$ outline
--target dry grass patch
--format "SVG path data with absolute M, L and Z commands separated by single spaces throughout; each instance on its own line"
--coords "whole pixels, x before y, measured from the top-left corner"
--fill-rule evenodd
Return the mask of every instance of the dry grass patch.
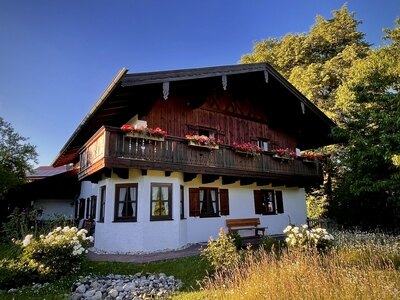
M 323 256 L 316 253 L 304 251 L 293 251 L 283 253 L 278 259 L 276 255 L 264 251 L 260 251 L 248 256 L 245 261 L 237 265 L 227 273 L 217 272 L 213 278 L 209 278 L 203 281 L 204 299 L 400 299 L 400 273 L 396 271 L 393 265 L 380 260 L 363 260 L 359 265 L 349 265 L 335 252 Z

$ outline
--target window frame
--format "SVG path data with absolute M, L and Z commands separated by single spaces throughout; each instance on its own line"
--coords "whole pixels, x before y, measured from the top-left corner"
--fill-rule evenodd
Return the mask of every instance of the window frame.
M 106 185 L 100 187 L 99 198 L 99 215 L 98 222 L 102 223 L 104 222 L 105 214 L 105 210 L 106 192 Z
M 180 185 L 180 218 L 181 220 L 186 219 L 185 217 L 185 213 L 184 196 L 184 186 Z
M 258 139 L 256 144 L 261 148 L 263 152 L 269 152 L 271 149 L 270 141 L 267 139 L 260 138 Z
M 198 187 L 196 188 L 189 188 L 189 217 L 198 217 L 202 218 L 217 217 L 225 216 L 229 215 L 229 189 L 222 189 L 218 187 Z M 216 213 L 212 214 L 202 214 L 201 212 L 200 189 L 216 190 L 216 197 L 217 195 L 216 204 Z
M 173 184 L 171 183 L 151 183 L 150 186 L 150 221 L 158 221 L 173 220 L 172 215 L 172 190 Z M 158 215 L 153 215 L 153 202 L 157 202 L 155 201 L 161 201 L 165 203 L 166 202 L 168 206 L 168 214 L 166 215 L 162 215 L 156 216 Z M 168 199 L 166 200 L 162 199 L 158 200 L 153 200 L 153 187 L 156 187 L 161 189 L 163 187 L 167 187 L 168 189 Z
M 93 195 L 89 198 L 91 199 L 90 206 L 90 210 L 89 219 L 94 220 L 95 220 L 96 216 L 97 200 L 97 196 L 95 195 Z
M 137 221 L 137 217 L 138 211 L 137 212 L 138 204 L 138 183 L 125 183 L 123 184 L 116 184 L 115 187 L 115 193 L 114 214 L 114 222 L 135 222 Z M 124 203 L 125 201 L 128 205 L 128 203 L 133 203 L 135 206 L 131 208 L 134 209 L 135 214 L 132 216 L 118 216 L 119 203 Z M 122 188 L 126 188 L 127 190 L 124 201 L 119 201 L 119 196 L 121 187 Z M 136 199 L 128 201 L 130 197 L 130 188 L 135 188 L 136 190 Z
M 276 215 L 284 213 L 283 196 L 283 192 L 279 190 L 265 189 L 260 190 L 254 190 L 254 198 L 255 214 L 268 215 Z M 270 206 L 271 211 L 268 210 Z

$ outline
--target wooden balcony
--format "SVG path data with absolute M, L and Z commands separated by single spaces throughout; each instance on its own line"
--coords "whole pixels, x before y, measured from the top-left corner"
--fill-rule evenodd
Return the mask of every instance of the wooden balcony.
M 235 152 L 230 145 L 220 145 L 218 149 L 212 149 L 190 146 L 184 138 L 167 136 L 164 141 L 156 141 L 127 136 L 117 128 L 111 127 L 103 127 L 80 149 L 80 166 L 79 179 L 91 179 L 86 177 L 100 174 L 105 170 L 121 171 L 131 168 L 146 170 L 162 170 L 169 173 L 175 171 L 185 173 L 185 180 L 190 180 L 198 174 L 203 174 L 203 183 L 211 182 L 222 175 L 222 182 L 227 184 L 240 180 L 240 184 L 250 184 L 254 182 L 258 184 L 281 184 L 302 186 L 321 183 L 322 179 L 322 168 L 319 162 L 304 162 L 300 159 L 286 160 L 274 158 L 271 153 L 264 153 L 253 157 Z

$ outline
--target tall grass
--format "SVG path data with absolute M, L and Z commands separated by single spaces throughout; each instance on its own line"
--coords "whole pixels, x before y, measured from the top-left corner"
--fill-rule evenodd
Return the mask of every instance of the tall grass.
M 212 277 L 208 277 L 202 282 L 203 294 L 203 299 L 372 299 L 400 299 L 400 273 L 396 268 L 395 262 L 400 256 L 398 249 L 398 237 L 388 240 L 384 236 L 368 238 L 361 242 L 358 236 L 347 235 L 339 239 L 341 245 L 324 255 L 308 251 L 284 251 L 279 257 L 272 253 L 261 250 L 248 255 L 244 261 L 238 264 L 228 272 L 218 272 Z

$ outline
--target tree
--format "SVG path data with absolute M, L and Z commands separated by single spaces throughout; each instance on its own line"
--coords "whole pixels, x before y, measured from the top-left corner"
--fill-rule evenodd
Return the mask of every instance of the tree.
M 27 142 L 28 138 L 23 137 L 14 131 L 10 123 L 7 122 L 0 116 L 0 200 L 3 200 L 7 192 L 12 188 L 24 182 L 26 177 L 26 172 L 31 171 L 33 166 L 32 163 L 37 163 L 37 155 L 36 148 Z
M 289 34 L 280 39 L 270 38 L 254 44 L 253 53 L 242 55 L 241 63 L 269 62 L 308 98 L 329 116 L 335 120 L 340 122 L 340 109 L 336 105 L 336 92 L 340 85 L 347 80 L 348 71 L 355 62 L 365 57 L 369 49 L 369 44 L 364 41 L 364 34 L 358 31 L 357 27 L 361 22 L 356 20 L 353 13 L 349 13 L 345 4 L 341 9 L 333 12 L 333 18 L 325 20 L 322 16 L 317 16 L 316 23 L 311 28 L 310 32 L 303 34 Z
M 350 70 L 347 82 L 341 86 L 338 92 L 338 102 L 342 107 L 342 118 L 344 127 L 338 134 L 347 141 L 345 150 L 343 154 L 343 172 L 339 178 L 339 187 L 331 207 L 333 214 L 339 217 L 340 221 L 365 226 L 365 227 L 378 225 L 390 228 L 396 228 L 400 222 L 400 166 L 399 162 L 400 154 L 400 58 L 399 44 L 400 19 L 397 19 L 397 27 L 393 30 L 385 30 L 387 39 L 393 39 L 392 44 L 370 52 L 366 58 L 355 63 Z M 357 214 L 352 213 L 357 210 Z

